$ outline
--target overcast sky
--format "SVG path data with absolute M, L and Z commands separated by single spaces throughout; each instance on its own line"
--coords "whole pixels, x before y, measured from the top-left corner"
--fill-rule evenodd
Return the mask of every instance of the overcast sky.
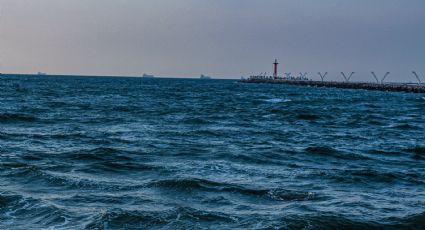
M 122 75 L 137 75 L 148 73 L 163 76 L 197 76 L 201 74 L 226 77 L 238 77 L 263 72 L 272 72 L 272 62 L 278 57 L 283 72 L 310 72 L 310 77 L 317 78 L 317 71 L 329 71 L 331 79 L 341 79 L 339 71 L 356 71 L 355 80 L 367 80 L 372 79 L 369 71 L 373 70 L 380 74 L 391 71 L 390 81 L 415 81 L 411 71 L 415 70 L 425 78 L 425 0 L 225 0 L 0 0 L 1 13 L 0 20 L 0 72 L 13 73 L 32 73 L 40 71 L 59 74 Z

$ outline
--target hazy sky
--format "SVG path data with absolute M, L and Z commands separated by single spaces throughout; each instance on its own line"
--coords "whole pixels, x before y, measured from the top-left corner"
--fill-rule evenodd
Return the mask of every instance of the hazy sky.
M 317 71 L 329 71 L 331 79 L 341 79 L 339 71 L 356 71 L 355 79 L 360 80 L 372 79 L 369 72 L 373 70 L 381 74 L 387 71 L 392 71 L 389 81 L 415 81 L 410 71 L 415 70 L 425 78 L 425 0 L 189 0 L 0 0 L 1 13 L 0 20 L 0 72 L 33 73 L 38 71 L 61 74 L 120 75 L 139 75 L 145 72 L 162 76 L 198 76 L 202 74 L 229 77 L 238 77 L 261 72 L 272 72 L 272 62 L 278 57 L 284 72 L 310 72 L 310 77 L 317 78 Z

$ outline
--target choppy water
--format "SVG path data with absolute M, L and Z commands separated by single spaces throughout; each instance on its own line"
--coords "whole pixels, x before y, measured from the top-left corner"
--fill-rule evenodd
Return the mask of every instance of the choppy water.
M 379 229 L 425 229 L 425 95 L 273 85 L 240 84 L 230 80 L 204 80 L 60 77 L 3 76 L 0 81 L 0 229 L 209 229 L 275 229 L 324 229 L 328 228 Z

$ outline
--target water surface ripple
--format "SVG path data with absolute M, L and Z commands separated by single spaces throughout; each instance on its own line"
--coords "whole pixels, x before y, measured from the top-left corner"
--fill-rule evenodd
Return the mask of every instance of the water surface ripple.
M 274 85 L 241 84 L 231 80 L 214 80 L 62 77 L 9 76 L 1 75 L 0 81 L 0 229 L 290 229 L 331 229 L 338 228 L 361 229 L 425 229 L 425 95 Z

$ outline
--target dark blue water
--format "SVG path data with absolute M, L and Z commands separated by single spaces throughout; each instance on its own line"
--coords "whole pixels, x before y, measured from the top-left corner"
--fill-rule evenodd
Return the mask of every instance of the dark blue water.
M 2 75 L 0 81 L 0 229 L 295 229 L 425 229 L 425 95 L 273 85 L 240 84 L 232 80 L 204 80 L 12 76 Z

